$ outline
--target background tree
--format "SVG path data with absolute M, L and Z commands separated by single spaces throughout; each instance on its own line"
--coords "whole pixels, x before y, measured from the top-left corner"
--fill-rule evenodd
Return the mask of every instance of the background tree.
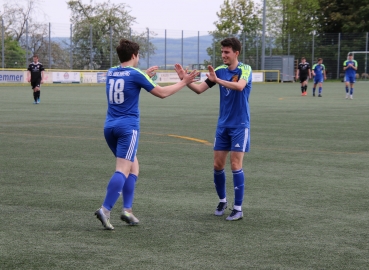
M 241 0 L 225 0 L 219 11 L 217 14 L 219 20 L 213 23 L 217 29 L 209 33 L 214 37 L 213 45 L 206 50 L 211 59 L 210 63 L 204 63 L 206 64 L 210 64 L 215 61 L 215 65 L 222 63 L 220 51 L 220 41 L 225 38 L 233 36 L 238 38 L 242 41 L 248 43 L 245 44 L 246 50 L 255 47 L 256 42 L 256 36 L 260 34 L 261 29 L 260 8 L 255 5 L 253 1 Z M 255 59 L 248 58 L 248 61 L 254 62 Z M 215 59 L 213 56 L 214 48 L 215 50 Z M 244 57 L 242 54 L 241 59 Z
M 112 48 L 113 64 L 118 64 L 119 62 L 116 56 L 115 49 L 120 39 L 124 37 L 135 41 L 140 44 L 140 53 L 144 59 L 148 52 L 154 55 L 154 47 L 151 43 L 147 46 L 146 32 L 142 33 L 135 33 L 131 32 L 131 25 L 135 22 L 135 18 L 130 15 L 126 4 L 122 3 L 118 4 L 111 4 L 109 1 L 102 3 L 93 4 L 91 0 L 89 4 L 83 4 L 81 0 L 72 0 L 67 2 L 69 8 L 72 12 L 71 21 L 73 27 L 74 67 L 81 69 L 100 69 L 104 70 L 110 68 L 110 57 L 111 53 L 110 46 L 111 35 L 112 37 Z M 91 48 L 91 38 L 92 40 L 92 51 Z
M 4 66 L 6 68 L 22 68 L 26 65 L 25 56 L 25 50 L 20 47 L 18 42 L 9 36 L 6 36 L 4 40 L 5 53 Z M 0 43 L 0 50 L 2 50 L 2 43 Z M 1 59 L 0 62 L 2 61 Z
M 366 0 L 354 0 L 356 1 L 348 0 L 318 0 L 320 5 L 319 20 L 320 26 L 317 32 L 324 33 L 360 33 L 369 31 L 369 23 L 367 18 L 369 18 L 369 2 Z
M 28 62 L 32 60 L 32 55 L 38 53 L 40 59 L 44 64 L 49 62 L 49 55 L 48 50 L 49 46 L 48 31 L 48 25 L 37 21 L 36 18 L 42 18 L 44 15 L 41 10 L 41 0 L 25 0 L 21 1 L 16 1 L 7 3 L 3 5 L 3 10 L 0 11 L 0 16 L 4 21 L 5 37 L 5 41 L 7 44 L 5 47 L 5 62 L 7 63 L 7 67 L 13 63 L 17 63 L 16 67 L 22 68 L 28 65 Z M 66 67 L 63 56 L 67 53 L 58 43 L 51 41 L 51 49 L 52 47 L 50 63 L 51 61 L 54 66 L 58 63 L 64 63 L 63 67 Z M 28 57 L 27 62 L 25 59 L 27 51 Z M 28 33 L 28 41 L 25 39 Z M 12 51 L 7 51 L 10 47 Z M 20 54 L 15 55 L 15 51 Z M 19 48 L 15 49 L 17 45 Z

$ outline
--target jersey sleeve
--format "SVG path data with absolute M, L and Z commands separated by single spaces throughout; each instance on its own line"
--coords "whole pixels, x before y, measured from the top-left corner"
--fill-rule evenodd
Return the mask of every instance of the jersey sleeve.
M 241 74 L 240 79 L 242 79 L 246 81 L 247 83 L 251 74 L 251 70 L 252 71 L 250 66 L 248 65 L 242 65 L 241 68 Z
M 352 61 L 354 62 L 354 65 L 357 69 L 358 65 L 358 64 L 356 60 Z
M 343 66 L 346 67 L 347 65 L 347 60 L 343 62 Z
M 156 87 L 156 83 L 145 73 L 140 70 L 135 68 L 135 69 L 137 72 L 136 77 L 137 75 L 137 82 L 138 82 L 140 87 L 145 89 L 145 90 L 149 92 Z
M 31 64 L 30 64 L 27 69 L 28 71 L 32 71 Z
M 43 65 L 41 63 L 40 65 L 40 69 L 38 70 L 43 71 L 45 71 L 45 69 Z
M 322 65 L 322 70 L 325 70 L 326 69 L 324 64 L 320 64 Z

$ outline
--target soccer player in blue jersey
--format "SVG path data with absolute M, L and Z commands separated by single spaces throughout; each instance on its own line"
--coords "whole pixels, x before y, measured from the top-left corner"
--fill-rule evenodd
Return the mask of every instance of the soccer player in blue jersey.
M 233 175 L 234 193 L 234 203 L 232 213 L 225 219 L 230 221 L 242 219 L 243 215 L 242 206 L 244 196 L 245 178 L 243 168 L 243 158 L 245 152 L 249 152 L 250 146 L 250 120 L 249 97 L 252 85 L 252 72 L 251 67 L 238 61 L 238 57 L 241 50 L 241 44 L 239 40 L 235 38 L 227 38 L 221 41 L 221 49 L 222 59 L 224 64 L 214 69 L 212 66 L 208 66 L 209 73 L 206 80 L 199 84 L 192 83 L 187 86 L 198 95 L 217 84 L 219 84 L 220 94 L 220 103 L 219 114 L 214 143 L 214 181 L 217 194 L 219 198 L 219 202 L 214 214 L 217 216 L 223 216 L 227 207 L 225 165 L 228 154 L 230 151 L 231 167 Z M 179 67 L 175 69 L 181 79 L 186 72 Z
M 131 225 L 136 225 L 140 221 L 132 214 L 132 206 L 134 195 L 135 185 L 139 170 L 138 160 L 136 156 L 140 133 L 139 96 L 142 87 L 151 94 L 160 98 L 165 98 L 175 93 L 190 83 L 195 81 L 198 72 L 194 71 L 184 76 L 183 80 L 173 85 L 162 87 L 154 83 L 151 79 L 157 67 L 152 67 L 147 70 L 147 74 L 136 68 L 139 61 L 139 44 L 122 38 L 116 49 L 121 64 L 116 67 L 110 68 L 107 73 L 106 89 L 107 105 L 108 105 L 106 119 L 104 127 L 104 135 L 107 143 L 116 158 L 116 169 L 107 186 L 105 199 L 101 207 L 95 213 L 96 217 L 100 220 L 105 229 L 112 230 L 114 229 L 110 222 L 110 212 L 121 194 L 123 195 L 123 210 L 121 216 L 122 220 Z
M 353 60 L 353 55 L 354 54 L 350 53 L 348 55 L 348 60 L 344 61 L 343 66 L 344 66 L 345 76 L 345 84 L 346 94 L 346 98 L 347 100 L 350 94 L 350 99 L 353 99 L 354 85 L 354 84 L 356 80 L 356 73 L 358 66 L 357 61 L 355 60 Z M 350 90 L 349 92 L 349 88 L 350 86 Z
M 322 85 L 324 80 L 326 80 L 326 71 L 325 67 L 323 63 L 323 59 L 322 58 L 318 58 L 318 62 L 312 66 L 312 75 L 314 76 L 313 95 L 315 98 L 315 90 L 317 85 L 319 85 L 319 92 L 318 97 L 322 97 Z

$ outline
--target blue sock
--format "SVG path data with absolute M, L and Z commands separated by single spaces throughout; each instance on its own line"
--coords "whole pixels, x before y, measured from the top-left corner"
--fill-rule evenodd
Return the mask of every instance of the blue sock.
M 346 88 L 346 93 L 349 93 L 349 89 L 347 85 L 346 87 L 345 90 Z
M 350 91 L 350 95 L 353 95 L 354 89 L 355 88 L 351 88 Z
M 219 199 L 223 199 L 226 198 L 226 177 L 224 169 L 222 170 L 214 170 L 214 182 L 215 186 Z
M 123 173 L 116 171 L 111 178 L 108 184 L 107 189 L 106 196 L 103 205 L 106 209 L 110 211 L 113 207 L 118 199 L 122 191 L 122 189 L 126 180 L 126 178 Z
M 235 194 L 235 198 L 234 205 L 238 206 L 242 206 L 243 199 L 244 195 L 244 189 L 245 181 L 243 169 L 239 169 L 241 170 L 233 171 L 232 170 L 233 176 L 234 190 Z
M 322 91 L 322 87 L 319 87 L 319 93 L 320 95 Z
M 123 189 L 123 207 L 126 208 L 132 208 L 132 206 L 134 198 L 135 184 L 137 180 L 137 176 L 133 174 L 129 174 L 129 175 L 124 184 Z
M 313 94 L 315 94 L 315 88 L 313 88 Z

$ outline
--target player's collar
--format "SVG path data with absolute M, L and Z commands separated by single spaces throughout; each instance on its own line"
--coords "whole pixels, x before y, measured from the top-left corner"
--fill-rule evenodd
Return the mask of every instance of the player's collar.
M 39 62 L 35 63 L 35 62 L 32 63 L 36 65 L 40 63 Z

